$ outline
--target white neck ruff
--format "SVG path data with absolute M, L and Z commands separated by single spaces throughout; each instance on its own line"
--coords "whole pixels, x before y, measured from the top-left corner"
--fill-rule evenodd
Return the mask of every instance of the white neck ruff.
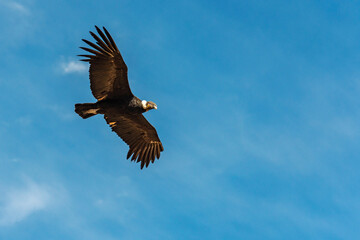
M 141 104 L 142 102 L 142 106 L 145 110 L 146 108 L 147 101 L 146 100 L 142 100 Z

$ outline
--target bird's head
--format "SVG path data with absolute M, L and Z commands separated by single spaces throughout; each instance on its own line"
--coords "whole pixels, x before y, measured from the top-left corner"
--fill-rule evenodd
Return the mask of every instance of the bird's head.
M 153 109 L 157 109 L 157 106 L 154 102 L 150 101 L 142 100 L 142 105 L 143 109 L 145 109 L 147 111 Z

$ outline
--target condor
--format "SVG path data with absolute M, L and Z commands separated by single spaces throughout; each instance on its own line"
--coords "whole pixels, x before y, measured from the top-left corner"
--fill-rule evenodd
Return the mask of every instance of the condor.
M 75 104 L 75 112 L 85 119 L 98 114 L 103 114 L 106 121 L 112 129 L 129 147 L 127 159 L 131 157 L 131 161 L 141 162 L 140 168 L 148 167 L 149 163 L 155 161 L 155 158 L 159 159 L 161 153 L 164 149 L 155 129 L 145 118 L 142 113 L 152 109 L 157 109 L 157 105 L 153 102 L 140 99 L 133 95 L 129 85 L 127 74 L 128 69 L 114 41 L 108 31 L 103 27 L 103 33 L 96 25 L 95 27 L 99 36 L 90 31 L 90 33 L 97 43 L 95 44 L 82 38 L 82 40 L 92 48 L 79 47 L 91 54 L 85 55 L 77 55 L 85 58 L 80 61 L 90 62 L 90 66 L 89 70 L 90 86 L 93 96 L 97 99 L 97 103 L 91 103 Z

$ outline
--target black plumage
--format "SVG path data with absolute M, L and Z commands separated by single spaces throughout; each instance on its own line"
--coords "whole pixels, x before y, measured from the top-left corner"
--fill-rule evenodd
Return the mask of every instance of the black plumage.
M 160 153 L 164 149 L 155 129 L 145 118 L 142 113 L 152 109 L 157 109 L 156 104 L 150 101 L 141 100 L 133 95 L 130 88 L 127 75 L 128 69 L 114 41 L 108 31 L 103 27 L 104 33 L 96 26 L 95 27 L 99 36 L 90 31 L 91 36 L 96 40 L 96 44 L 84 39 L 82 40 L 92 48 L 79 47 L 93 55 L 78 55 L 85 58 L 80 61 L 90 62 L 90 66 L 89 70 L 90 86 L 92 92 L 97 101 L 96 103 L 75 104 L 75 112 L 85 119 L 98 114 L 103 114 L 106 121 L 117 135 L 125 142 L 129 145 L 128 160 L 131 156 L 131 161 L 141 162 L 141 170 L 144 166 L 148 167 L 149 163 L 154 162 L 155 158 L 159 159 Z

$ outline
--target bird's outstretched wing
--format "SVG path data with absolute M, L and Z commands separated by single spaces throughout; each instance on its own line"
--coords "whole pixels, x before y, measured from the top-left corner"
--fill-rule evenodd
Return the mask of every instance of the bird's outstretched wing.
M 90 63 L 89 75 L 90 77 L 90 88 L 96 100 L 126 98 L 131 98 L 133 95 L 129 86 L 127 75 L 127 67 L 114 41 L 108 31 L 103 27 L 105 34 L 96 26 L 95 27 L 99 35 L 99 36 L 90 31 L 90 33 L 96 41 L 97 45 L 85 39 L 81 39 L 94 49 L 79 47 L 82 49 L 94 55 L 77 55 L 86 58 L 80 61 L 85 61 Z
M 105 112 L 104 117 L 105 119 L 112 129 L 112 131 L 116 132 L 119 137 L 129 145 L 129 151 L 127 155 L 128 160 L 131 156 L 131 161 L 141 162 L 141 170 L 145 165 L 147 168 L 151 160 L 152 164 L 155 160 L 155 156 L 159 160 L 160 154 L 164 149 L 155 129 L 145 118 L 142 114 L 131 114 L 117 113 L 111 110 Z

